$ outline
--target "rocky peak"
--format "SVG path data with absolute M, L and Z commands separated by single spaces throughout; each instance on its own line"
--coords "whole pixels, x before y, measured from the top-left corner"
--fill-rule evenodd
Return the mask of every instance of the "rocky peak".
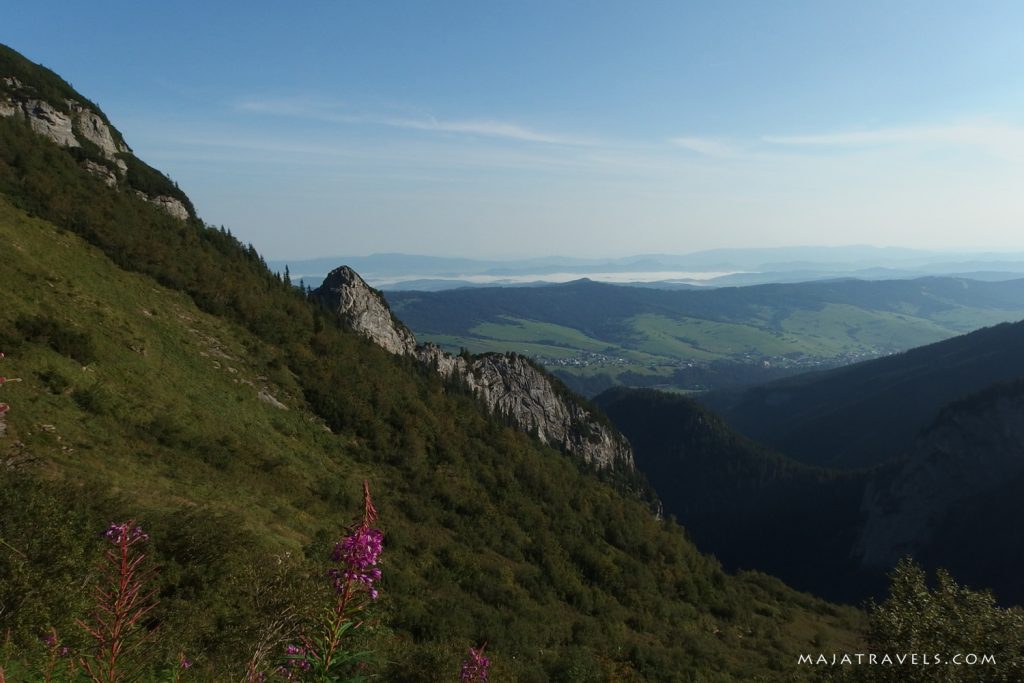
M 352 328 L 392 353 L 411 356 L 435 369 L 443 378 L 463 381 L 492 412 L 506 416 L 520 429 L 536 436 L 541 442 L 564 450 L 599 468 L 621 467 L 635 470 L 632 450 L 627 440 L 577 399 L 559 382 L 526 358 L 516 354 L 452 355 L 431 344 L 418 346 L 414 336 L 391 312 L 383 296 L 369 285 L 351 268 L 343 266 L 329 273 L 322 286 L 313 292 L 326 306 L 340 314 Z
M 386 301 L 380 293 L 371 287 L 353 270 L 345 265 L 330 272 L 321 286 L 314 293 L 330 309 L 339 313 L 351 327 L 391 353 L 402 355 L 414 354 L 416 350 L 416 341 L 412 333 L 392 314 Z

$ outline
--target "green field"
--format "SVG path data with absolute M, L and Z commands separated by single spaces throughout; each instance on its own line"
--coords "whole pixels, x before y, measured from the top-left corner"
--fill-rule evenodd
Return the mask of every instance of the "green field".
M 661 377 L 663 388 L 686 390 L 691 388 L 673 379 L 681 367 L 728 363 L 752 367 L 771 367 L 792 372 L 867 359 L 939 341 L 977 328 L 1024 318 L 1024 304 L 1020 309 L 959 305 L 930 313 L 910 312 L 916 307 L 907 305 L 903 310 L 882 310 L 846 303 L 826 303 L 818 307 L 750 306 L 744 318 L 727 320 L 645 312 L 622 318 L 612 334 L 587 333 L 568 324 L 504 315 L 474 324 L 460 333 L 419 332 L 418 337 L 456 353 L 463 348 L 475 353 L 512 351 L 534 357 L 564 377 L 585 379 L 603 376 L 613 384 L 635 384 L 638 377 Z

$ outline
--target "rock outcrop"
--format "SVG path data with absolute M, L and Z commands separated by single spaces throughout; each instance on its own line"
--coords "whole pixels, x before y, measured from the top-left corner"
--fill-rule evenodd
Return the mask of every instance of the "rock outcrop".
M 37 133 L 66 148 L 79 148 L 93 146 L 100 151 L 99 157 L 84 160 L 80 163 L 86 171 L 97 176 L 108 186 L 116 187 L 126 179 L 128 166 L 121 156 L 132 152 L 100 114 L 75 99 L 65 99 L 57 105 L 34 96 L 34 89 L 23 84 L 15 77 L 0 77 L 3 87 L 0 91 L 0 117 L 21 117 Z M 164 195 L 151 196 L 135 191 L 142 198 L 158 206 L 175 218 L 186 220 L 191 216 L 188 208 L 178 199 Z
M 127 145 L 117 140 L 112 130 L 101 115 L 76 100 L 65 99 L 60 107 L 33 96 L 33 88 L 26 86 L 15 77 L 5 77 L 1 79 L 7 94 L 0 96 L 0 116 L 22 116 L 33 130 L 63 147 L 81 147 L 84 140 L 98 147 L 103 156 L 115 162 L 119 153 L 127 153 L 131 151 Z
M 68 103 L 75 121 L 75 131 L 85 139 L 99 147 L 104 156 L 112 160 L 116 160 L 117 154 L 131 152 L 130 148 L 122 142 L 117 142 L 110 128 L 100 116 L 86 107 L 70 99 Z
M 445 379 L 463 382 L 493 413 L 505 416 L 520 429 L 534 435 L 543 443 L 560 448 L 599 468 L 634 468 L 633 452 L 626 439 L 573 396 L 556 380 L 526 358 L 515 354 L 451 355 L 433 344 L 417 345 L 414 335 L 394 316 L 380 292 L 372 288 L 351 268 L 343 266 L 329 273 L 322 286 L 313 292 L 327 307 L 341 314 L 351 327 L 391 353 L 413 357 L 433 368 Z
M 139 191 L 135 191 L 136 195 L 143 200 L 156 205 L 172 216 L 181 220 L 187 220 L 189 217 L 189 211 L 181 201 L 172 197 L 164 195 L 151 196 Z
M 331 271 L 315 294 L 329 309 L 339 312 L 352 328 L 370 339 L 389 352 L 401 355 L 410 355 L 416 352 L 416 341 L 413 335 L 393 314 L 380 292 L 372 288 L 351 268 L 343 266 Z

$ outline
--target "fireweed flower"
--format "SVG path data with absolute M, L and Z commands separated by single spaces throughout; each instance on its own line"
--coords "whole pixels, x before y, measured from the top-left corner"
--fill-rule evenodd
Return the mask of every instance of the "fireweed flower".
M 278 669 L 293 675 L 300 673 L 299 669 L 309 671 L 318 680 L 334 680 L 354 666 L 358 667 L 369 654 L 364 652 L 347 652 L 344 645 L 351 632 L 361 627 L 363 623 L 360 613 L 378 596 L 377 583 L 381 578 L 381 570 L 377 565 L 383 549 L 383 531 L 372 526 L 378 514 L 371 497 L 368 482 L 363 483 L 363 513 L 360 519 L 347 529 L 345 536 L 335 544 L 330 560 L 338 565 L 327 572 L 336 594 L 335 605 L 323 613 L 314 633 L 301 636 L 303 647 L 290 646 L 286 652 L 287 666 Z
M 328 575 L 332 578 L 335 590 L 341 596 L 340 613 L 354 595 L 354 590 L 361 585 L 372 600 L 376 600 L 379 594 L 374 584 L 381 579 L 381 570 L 376 566 L 383 549 L 383 531 L 370 526 L 377 520 L 377 512 L 369 492 L 368 482 L 364 482 L 364 508 L 362 520 L 350 529 L 350 533 L 335 545 L 331 558 L 333 562 L 339 563 L 342 567 L 329 570 Z
M 483 655 L 486 644 L 478 649 L 469 648 L 469 657 L 462 662 L 460 670 L 459 683 L 489 683 L 489 678 L 488 669 L 490 665 L 490 660 Z
M 369 527 L 365 521 L 349 535 L 337 543 L 332 554 L 332 560 L 343 565 L 344 569 L 332 569 L 327 574 L 333 578 L 335 591 L 340 594 L 345 592 L 346 588 L 356 584 L 363 585 L 372 600 L 378 598 L 378 592 L 374 584 L 381 579 L 381 571 L 376 565 L 383 548 L 383 534 L 381 530 Z
M 134 546 L 150 539 L 143 529 L 131 520 L 120 523 L 111 523 L 102 535 L 110 544 L 106 552 L 100 580 L 94 591 L 96 603 L 89 622 L 81 620 L 76 621 L 95 642 L 95 654 L 81 661 L 87 675 L 93 681 L 120 681 L 134 678 L 143 665 L 139 650 L 153 633 L 142 624 L 150 612 L 156 608 L 156 589 L 151 587 L 156 570 L 144 564 L 147 556 Z

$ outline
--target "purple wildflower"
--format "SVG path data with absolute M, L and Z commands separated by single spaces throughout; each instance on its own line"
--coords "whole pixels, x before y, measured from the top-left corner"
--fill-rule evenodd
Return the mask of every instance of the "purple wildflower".
M 307 656 L 313 653 L 312 648 L 303 646 L 289 645 L 286 648 L 286 653 L 289 657 L 287 664 L 287 668 L 305 670 L 309 670 L 312 666 Z
M 180 668 L 186 670 L 192 668 L 192 663 L 190 659 L 186 656 L 182 656 L 180 663 Z
M 141 526 L 134 526 L 133 528 L 129 522 L 111 523 L 107 530 L 102 535 L 108 539 L 115 545 L 120 545 L 123 543 L 129 545 L 139 542 L 148 540 L 149 536 L 143 530 Z
M 337 543 L 332 554 L 332 560 L 344 564 L 344 570 L 332 569 L 328 573 L 334 580 L 335 591 L 342 594 L 348 585 L 359 584 L 365 587 L 372 600 L 379 596 L 374 584 L 381 579 L 381 571 L 376 565 L 383 548 L 383 531 L 369 527 L 365 521 L 354 532 Z
M 462 661 L 459 678 L 460 683 L 489 683 L 489 677 L 488 669 L 490 665 L 490 660 L 483 655 L 486 644 L 478 649 L 473 648 L 469 648 L 469 658 Z

